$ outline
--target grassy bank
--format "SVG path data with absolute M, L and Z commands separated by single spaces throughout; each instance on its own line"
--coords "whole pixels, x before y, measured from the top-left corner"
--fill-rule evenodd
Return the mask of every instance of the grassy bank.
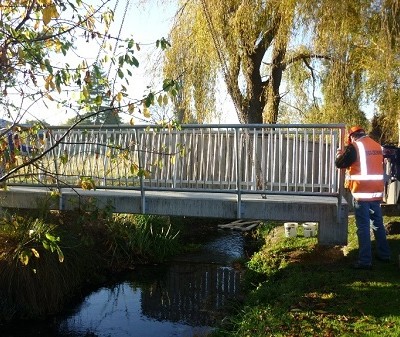
M 114 215 L 99 211 L 94 212 L 76 213 L 43 212 L 39 214 L 25 213 L 4 213 L 0 218 L 0 323 L 18 319 L 32 319 L 45 318 L 49 315 L 60 311 L 69 299 L 75 296 L 79 297 L 86 288 L 96 286 L 108 280 L 114 275 L 140 264 L 152 262 L 160 262 L 179 252 L 178 230 L 171 225 L 168 218 L 162 217 L 138 215 Z
M 224 319 L 215 336 L 253 336 L 295 337 L 316 336 L 320 337 L 349 336 L 400 336 L 400 270 L 399 265 L 400 235 L 389 235 L 388 239 L 392 250 L 392 262 L 387 264 L 374 260 L 373 270 L 354 270 L 350 267 L 357 257 L 357 242 L 354 218 L 349 217 L 349 244 L 345 247 L 322 247 L 317 245 L 316 238 L 306 238 L 299 234 L 297 238 L 285 238 L 282 225 L 277 227 L 273 224 L 265 225 L 258 234 L 264 238 L 264 246 L 249 260 L 244 284 L 247 292 L 244 302 L 237 305 L 231 316 Z M 385 217 L 385 223 L 399 219 Z

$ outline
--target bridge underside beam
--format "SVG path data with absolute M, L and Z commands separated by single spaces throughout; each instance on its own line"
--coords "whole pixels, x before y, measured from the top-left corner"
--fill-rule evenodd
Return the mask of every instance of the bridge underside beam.
M 149 214 L 162 215 L 235 219 L 239 218 L 260 220 L 306 222 L 318 222 L 318 244 L 323 245 L 346 245 L 348 233 L 348 204 L 344 199 L 339 213 L 337 199 L 332 197 L 281 195 L 269 195 L 264 199 L 258 194 L 247 194 L 242 196 L 239 206 L 236 194 L 216 193 L 157 191 L 145 191 L 144 198 L 140 191 L 128 190 L 101 190 L 89 191 L 66 188 L 61 190 L 61 194 L 52 196 L 48 189 L 9 187 L 9 190 L 0 190 L 0 206 L 4 208 L 10 208 L 31 209 L 45 206 L 50 209 L 66 211 L 80 209 L 89 211 L 95 208 L 103 208 L 108 207 L 115 213 Z

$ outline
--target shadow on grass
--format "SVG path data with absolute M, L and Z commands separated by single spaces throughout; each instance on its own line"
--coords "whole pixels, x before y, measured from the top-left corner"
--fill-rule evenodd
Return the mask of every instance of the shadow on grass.
M 277 292 L 273 291 L 278 295 L 275 299 L 282 303 L 282 298 L 287 300 L 286 305 L 293 310 L 310 310 L 319 313 L 330 313 L 338 315 L 369 316 L 380 318 L 391 316 L 400 316 L 400 270 L 399 266 L 400 236 L 389 236 L 388 240 L 392 251 L 392 262 L 386 263 L 374 259 L 372 270 L 354 270 L 351 265 L 357 260 L 358 249 L 352 249 L 345 256 L 341 247 L 327 247 L 315 246 L 310 252 L 290 252 L 287 257 L 289 263 L 282 271 L 275 276 L 279 281 L 273 283 L 280 288 Z

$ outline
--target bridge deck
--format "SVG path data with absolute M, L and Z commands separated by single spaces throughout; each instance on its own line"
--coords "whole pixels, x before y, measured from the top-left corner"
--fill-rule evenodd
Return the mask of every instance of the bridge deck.
M 339 205 L 336 197 L 326 196 L 276 195 L 267 195 L 266 199 L 262 198 L 260 194 L 242 194 L 240 204 L 236 194 L 220 193 L 157 191 L 147 191 L 143 194 L 136 190 L 86 190 L 66 188 L 62 189 L 57 197 L 52 196 L 48 188 L 11 186 L 6 190 L 0 190 L 0 206 L 4 208 L 11 208 L 30 209 L 39 207 L 45 203 L 50 209 L 66 211 L 80 209 L 90 210 L 94 207 L 112 207 L 113 212 L 118 213 L 147 214 L 235 219 L 254 219 L 279 221 L 318 222 L 318 243 L 324 245 L 347 245 L 347 224 L 348 204 L 344 199 Z M 338 219 L 341 213 L 344 219 Z

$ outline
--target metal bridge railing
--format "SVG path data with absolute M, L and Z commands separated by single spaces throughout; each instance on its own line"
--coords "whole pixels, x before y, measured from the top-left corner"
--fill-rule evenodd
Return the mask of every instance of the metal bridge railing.
M 182 125 L 180 129 L 161 128 L 155 125 L 149 126 L 81 126 L 68 131 L 68 127 L 51 127 L 39 134 L 38 139 L 30 139 L 28 146 L 39 149 L 33 152 L 32 156 L 43 156 L 32 165 L 27 166 L 10 177 L 8 184 L 13 185 L 36 185 L 41 184 L 53 187 L 79 186 L 86 181 L 92 181 L 97 188 L 112 189 L 171 190 L 207 191 L 235 193 L 335 195 L 341 195 L 341 177 L 334 164 L 336 149 L 343 146 L 344 124 L 314 125 L 221 125 Z

